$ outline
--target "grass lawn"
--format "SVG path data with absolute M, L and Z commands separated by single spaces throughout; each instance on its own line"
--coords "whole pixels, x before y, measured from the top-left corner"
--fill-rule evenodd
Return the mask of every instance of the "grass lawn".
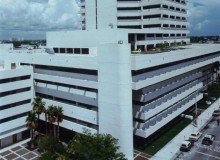
M 176 124 L 171 128 L 164 132 L 162 136 L 157 139 L 147 146 L 145 149 L 141 150 L 143 152 L 150 155 L 154 155 L 157 152 L 162 148 L 180 132 L 187 126 L 190 124 L 191 120 L 187 119 L 183 118 L 185 119 L 182 119 Z
M 158 136 L 158 138 L 149 143 L 144 149 L 137 149 L 149 155 L 153 155 L 157 152 L 162 148 L 171 140 L 178 134 L 187 126 L 191 123 L 191 120 L 184 118 L 180 120 L 175 124 L 172 127 L 168 128 L 160 133 L 158 133 L 162 135 L 160 136 Z M 209 97 L 214 97 L 219 98 L 220 96 L 220 91 L 219 93 L 220 88 L 219 84 L 215 83 L 212 83 L 212 84 L 208 86 L 208 88 L 205 92 L 209 93 L 208 94 L 208 96 L 204 96 L 204 98 L 198 102 L 198 105 L 197 105 L 199 109 L 206 109 L 211 105 L 207 105 L 206 103 L 206 99 L 209 99 Z M 195 117 L 195 113 L 193 112 L 191 113 L 189 113 Z M 213 104 L 213 101 L 212 102 Z

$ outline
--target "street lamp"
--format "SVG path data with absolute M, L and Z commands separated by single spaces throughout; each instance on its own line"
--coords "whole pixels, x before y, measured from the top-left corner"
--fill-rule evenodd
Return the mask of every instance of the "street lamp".
M 195 102 L 195 107 L 196 109 L 195 112 L 197 118 L 198 109 L 197 108 L 197 99 L 196 99 L 198 94 L 198 90 L 196 91 Z

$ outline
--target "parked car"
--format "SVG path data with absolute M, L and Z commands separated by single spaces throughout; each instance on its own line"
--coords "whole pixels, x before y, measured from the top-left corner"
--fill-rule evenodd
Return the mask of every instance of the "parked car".
M 189 141 L 184 141 L 181 143 L 180 150 L 181 151 L 186 152 L 191 151 L 189 150 L 193 147 L 194 143 Z
M 192 141 L 199 141 L 197 140 L 201 137 L 202 133 L 200 132 L 194 132 L 196 133 L 192 133 L 189 137 L 189 140 Z
M 214 110 L 214 112 L 212 114 L 213 118 L 214 117 L 220 116 L 220 109 L 216 109 L 218 110 Z
M 207 145 L 211 145 L 215 139 L 215 135 L 210 134 L 206 134 L 203 139 L 202 142 L 202 144 Z

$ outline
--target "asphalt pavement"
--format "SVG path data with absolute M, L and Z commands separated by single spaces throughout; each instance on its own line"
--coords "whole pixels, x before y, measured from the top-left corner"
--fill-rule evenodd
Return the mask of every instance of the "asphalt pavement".
M 206 130 L 210 133 L 213 129 L 213 134 L 216 134 L 216 141 L 212 144 L 214 145 L 209 147 L 201 145 L 201 139 L 197 142 L 195 144 L 194 148 L 195 148 L 199 149 L 191 152 L 191 150 L 188 155 L 192 155 L 188 157 L 187 158 L 187 154 L 183 154 L 179 151 L 182 141 L 187 140 L 191 134 L 191 133 L 203 130 L 201 129 L 205 128 L 212 118 L 212 114 L 214 110 L 218 109 L 220 105 L 220 99 L 218 99 L 210 106 L 198 116 L 196 126 L 193 122 L 190 124 L 184 129 L 175 137 L 165 146 L 152 157 L 149 159 L 154 160 L 216 160 L 220 160 L 220 126 L 217 125 L 217 121 L 213 121 Z M 205 130 L 203 134 L 206 132 Z M 202 157 L 201 159 L 198 157 Z M 195 157 L 197 158 L 192 158 Z
M 208 128 L 203 130 L 203 134 L 200 139 L 196 142 L 194 144 L 194 148 L 193 146 L 189 152 L 185 152 L 179 156 L 181 157 L 177 158 L 180 160 L 216 160 L 220 160 L 220 126 L 218 126 L 217 121 L 213 121 L 208 124 Z M 212 145 L 208 146 L 209 145 L 204 145 L 202 144 L 202 140 L 204 136 L 206 133 L 215 135 L 215 139 Z

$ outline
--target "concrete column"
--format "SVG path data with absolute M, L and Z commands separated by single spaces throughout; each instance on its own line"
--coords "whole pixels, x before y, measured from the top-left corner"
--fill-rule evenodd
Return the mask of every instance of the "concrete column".
M 135 44 L 134 49 L 137 50 L 138 49 L 137 46 L 137 34 L 134 34 L 134 38 Z
M 133 137 L 132 114 L 132 88 L 131 69 L 131 65 L 130 44 L 104 44 L 98 47 L 98 53 L 98 99 L 99 129 L 99 133 L 108 133 L 119 140 L 120 152 L 123 152 L 129 160 L 133 160 Z

